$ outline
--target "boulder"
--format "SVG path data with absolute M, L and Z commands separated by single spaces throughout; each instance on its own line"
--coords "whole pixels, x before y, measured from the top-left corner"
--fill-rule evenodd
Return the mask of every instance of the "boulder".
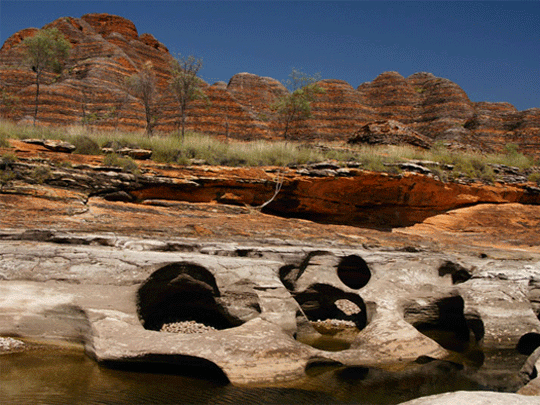
M 45 140 L 43 144 L 44 147 L 55 152 L 70 153 L 72 153 L 76 148 L 77 147 L 67 142 L 54 140 Z
M 399 122 L 394 120 L 387 121 L 376 121 L 365 125 L 352 136 L 347 142 L 352 144 L 389 145 L 411 145 L 425 149 L 429 149 L 432 145 L 432 141 L 427 137 L 422 135 Z
M 150 150 L 138 148 L 131 148 L 125 147 L 120 149 L 116 150 L 116 153 L 126 156 L 128 156 L 134 159 L 139 160 L 147 160 L 151 158 L 153 152 Z

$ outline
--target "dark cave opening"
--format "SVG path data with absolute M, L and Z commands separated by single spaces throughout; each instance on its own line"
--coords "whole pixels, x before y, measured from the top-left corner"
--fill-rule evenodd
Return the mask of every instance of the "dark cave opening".
M 448 350 L 462 354 L 468 358 L 474 359 L 474 363 L 483 363 L 483 356 L 481 351 L 478 347 L 478 342 L 484 337 L 484 328 L 483 323 L 480 317 L 472 314 L 465 314 L 464 309 L 464 301 L 462 297 L 458 296 L 451 296 L 442 298 L 429 302 L 428 304 L 420 305 L 416 302 L 405 307 L 404 318 L 419 331 L 428 337 L 434 340 L 444 348 Z
M 366 304 L 357 294 L 348 293 L 329 285 L 321 284 L 314 284 L 304 291 L 294 295 L 309 323 L 317 333 L 297 336 L 298 340 L 315 348 L 326 351 L 339 351 L 348 349 L 359 332 L 367 326 Z
M 294 297 L 301 307 L 308 320 L 315 321 L 330 319 L 348 321 L 352 321 L 359 330 L 362 330 L 367 324 L 366 306 L 363 300 L 358 295 L 345 292 L 335 287 L 324 284 L 314 284 L 304 291 L 299 293 L 295 293 Z M 343 310 L 339 302 L 343 300 L 350 302 L 349 307 L 354 309 L 351 311 Z M 359 311 L 354 311 L 355 306 Z
M 221 385 L 225 385 L 230 384 L 229 379 L 223 370 L 214 363 L 206 359 L 198 357 L 186 355 L 170 355 L 148 354 L 143 356 L 132 359 L 126 359 L 122 361 L 107 361 L 100 363 L 105 367 L 113 369 L 134 372 L 175 375 L 184 376 L 197 379 L 209 380 Z
M 531 332 L 524 335 L 520 338 L 517 347 L 517 351 L 521 354 L 527 355 L 531 355 L 540 345 L 540 333 Z
M 139 289 L 137 295 L 137 302 L 140 320 L 145 328 L 151 330 L 160 330 L 163 325 L 171 322 L 194 321 L 218 329 L 224 329 L 240 325 L 242 322 L 229 316 L 225 310 L 216 299 L 221 296 L 214 277 L 206 268 L 192 263 L 182 262 L 167 265 L 154 272 Z

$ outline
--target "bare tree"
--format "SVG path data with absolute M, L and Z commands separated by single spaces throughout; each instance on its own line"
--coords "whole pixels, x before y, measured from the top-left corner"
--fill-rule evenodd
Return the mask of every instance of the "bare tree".
M 139 72 L 127 78 L 126 83 L 127 89 L 135 96 L 141 99 L 145 110 L 146 124 L 146 135 L 151 136 L 158 119 L 158 101 L 159 95 L 157 87 L 157 82 L 152 63 L 147 60 Z
M 180 123 L 182 140 L 184 139 L 185 133 L 186 111 L 190 102 L 199 99 L 209 99 L 202 91 L 201 86 L 203 82 L 197 75 L 202 68 L 202 59 L 191 56 L 185 57 L 177 56 L 172 62 L 170 66 L 171 79 L 169 85 L 178 103 L 179 107 Z
M 62 71 L 63 63 L 67 57 L 71 46 L 62 33 L 55 28 L 48 29 L 40 29 L 34 36 L 25 38 L 21 43 L 25 48 L 25 64 L 31 68 L 36 73 L 36 88 L 34 117 L 34 126 L 36 122 L 38 111 L 40 84 L 43 72 L 49 70 L 59 74 Z

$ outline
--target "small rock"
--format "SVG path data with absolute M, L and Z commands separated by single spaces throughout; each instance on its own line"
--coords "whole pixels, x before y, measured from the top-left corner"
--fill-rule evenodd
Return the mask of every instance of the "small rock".
M 30 144 L 44 146 L 44 144 L 45 140 L 41 139 L 37 139 L 30 138 L 26 139 L 22 139 L 21 141 L 25 143 Z
M 337 171 L 330 169 L 315 169 L 311 170 L 307 170 L 309 176 L 316 177 L 334 177 L 337 175 Z
M 113 192 L 103 195 L 103 198 L 108 201 L 117 202 L 133 202 L 134 200 L 133 196 L 132 196 L 128 193 L 124 191 L 115 191 L 117 192 Z
M 361 310 L 357 305 L 350 301 L 346 299 L 335 300 L 335 305 L 343 312 L 347 315 L 352 315 L 357 314 L 361 312 Z
M 120 155 L 128 156 L 134 159 L 139 160 L 147 160 L 151 158 L 152 154 L 152 150 L 149 150 L 137 148 L 136 149 L 132 148 L 124 148 L 117 150 L 117 153 L 122 154 Z
M 72 153 L 76 148 L 77 147 L 67 142 L 55 140 L 48 140 L 44 141 L 43 146 L 48 149 L 55 152 L 68 153 Z
M 190 165 L 198 166 L 202 166 L 207 165 L 207 161 L 203 159 L 191 159 L 190 161 Z
M 326 161 L 326 162 L 315 163 L 310 165 L 309 164 L 309 168 L 318 170 L 329 169 L 335 170 L 340 169 L 340 166 L 335 163 Z
M 0 337 L 0 354 L 8 352 L 19 351 L 23 349 L 25 345 L 24 343 L 18 340 L 14 339 L 10 337 Z
M 216 328 L 202 324 L 192 320 L 193 321 L 184 321 L 169 323 L 163 325 L 160 330 L 161 332 L 176 333 L 192 334 L 203 333 L 217 330 Z

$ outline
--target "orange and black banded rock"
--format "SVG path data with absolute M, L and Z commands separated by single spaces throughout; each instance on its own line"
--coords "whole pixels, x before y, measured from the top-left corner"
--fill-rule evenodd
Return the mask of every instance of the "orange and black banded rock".
M 318 83 L 323 92 L 316 94 L 316 99 L 312 104 L 312 117 L 306 122 L 311 129 L 312 137 L 346 141 L 362 125 L 377 118 L 372 107 L 364 103 L 360 94 L 351 86 L 347 82 L 340 80 L 323 80 Z
M 502 151 L 507 143 L 516 143 L 524 153 L 540 156 L 540 108 L 518 111 L 509 103 L 494 103 L 472 102 L 457 84 L 429 73 L 416 73 L 406 78 L 395 72 L 386 72 L 354 89 L 345 81 L 329 79 L 318 82 L 322 90 L 312 104 L 312 116 L 297 126 L 290 134 L 300 140 L 320 139 L 346 141 L 367 124 L 377 121 L 397 121 L 432 142 L 441 141 L 470 149 L 488 152 Z M 149 34 L 139 34 L 133 22 L 121 17 L 107 14 L 87 14 L 80 18 L 62 17 L 44 27 L 54 27 L 63 33 L 72 46 L 63 74 L 45 73 L 43 78 L 39 103 L 38 122 L 47 125 L 67 125 L 82 124 L 104 129 L 141 130 L 145 128 L 145 113 L 141 100 L 126 94 L 125 79 L 138 72 L 150 60 L 156 76 L 159 98 L 156 130 L 166 132 L 177 130 L 179 125 L 179 106 L 168 87 L 170 78 L 169 67 L 173 58 L 165 45 Z M 188 106 L 186 125 L 188 129 L 215 135 L 249 140 L 280 137 L 283 131 L 272 105 L 289 92 L 278 80 L 249 73 L 240 73 L 233 76 L 228 83 L 202 84 L 208 100 L 197 100 Z M 17 121 L 33 116 L 35 96 L 35 76 L 31 69 L 24 65 L 24 50 L 20 42 L 37 32 L 37 28 L 27 28 L 16 33 L 7 39 L 0 50 L 0 84 L 5 92 L 17 101 L 10 109 L 0 105 L 0 114 Z
M 517 111 L 515 107 L 508 103 L 492 103 L 482 102 L 480 103 L 475 103 L 475 114 L 465 123 L 464 127 L 474 133 L 486 145 L 485 149 L 492 151 L 502 151 L 507 144 L 512 143 L 518 145 L 520 150 L 528 154 L 540 156 L 540 108 L 534 108 L 523 111 Z

